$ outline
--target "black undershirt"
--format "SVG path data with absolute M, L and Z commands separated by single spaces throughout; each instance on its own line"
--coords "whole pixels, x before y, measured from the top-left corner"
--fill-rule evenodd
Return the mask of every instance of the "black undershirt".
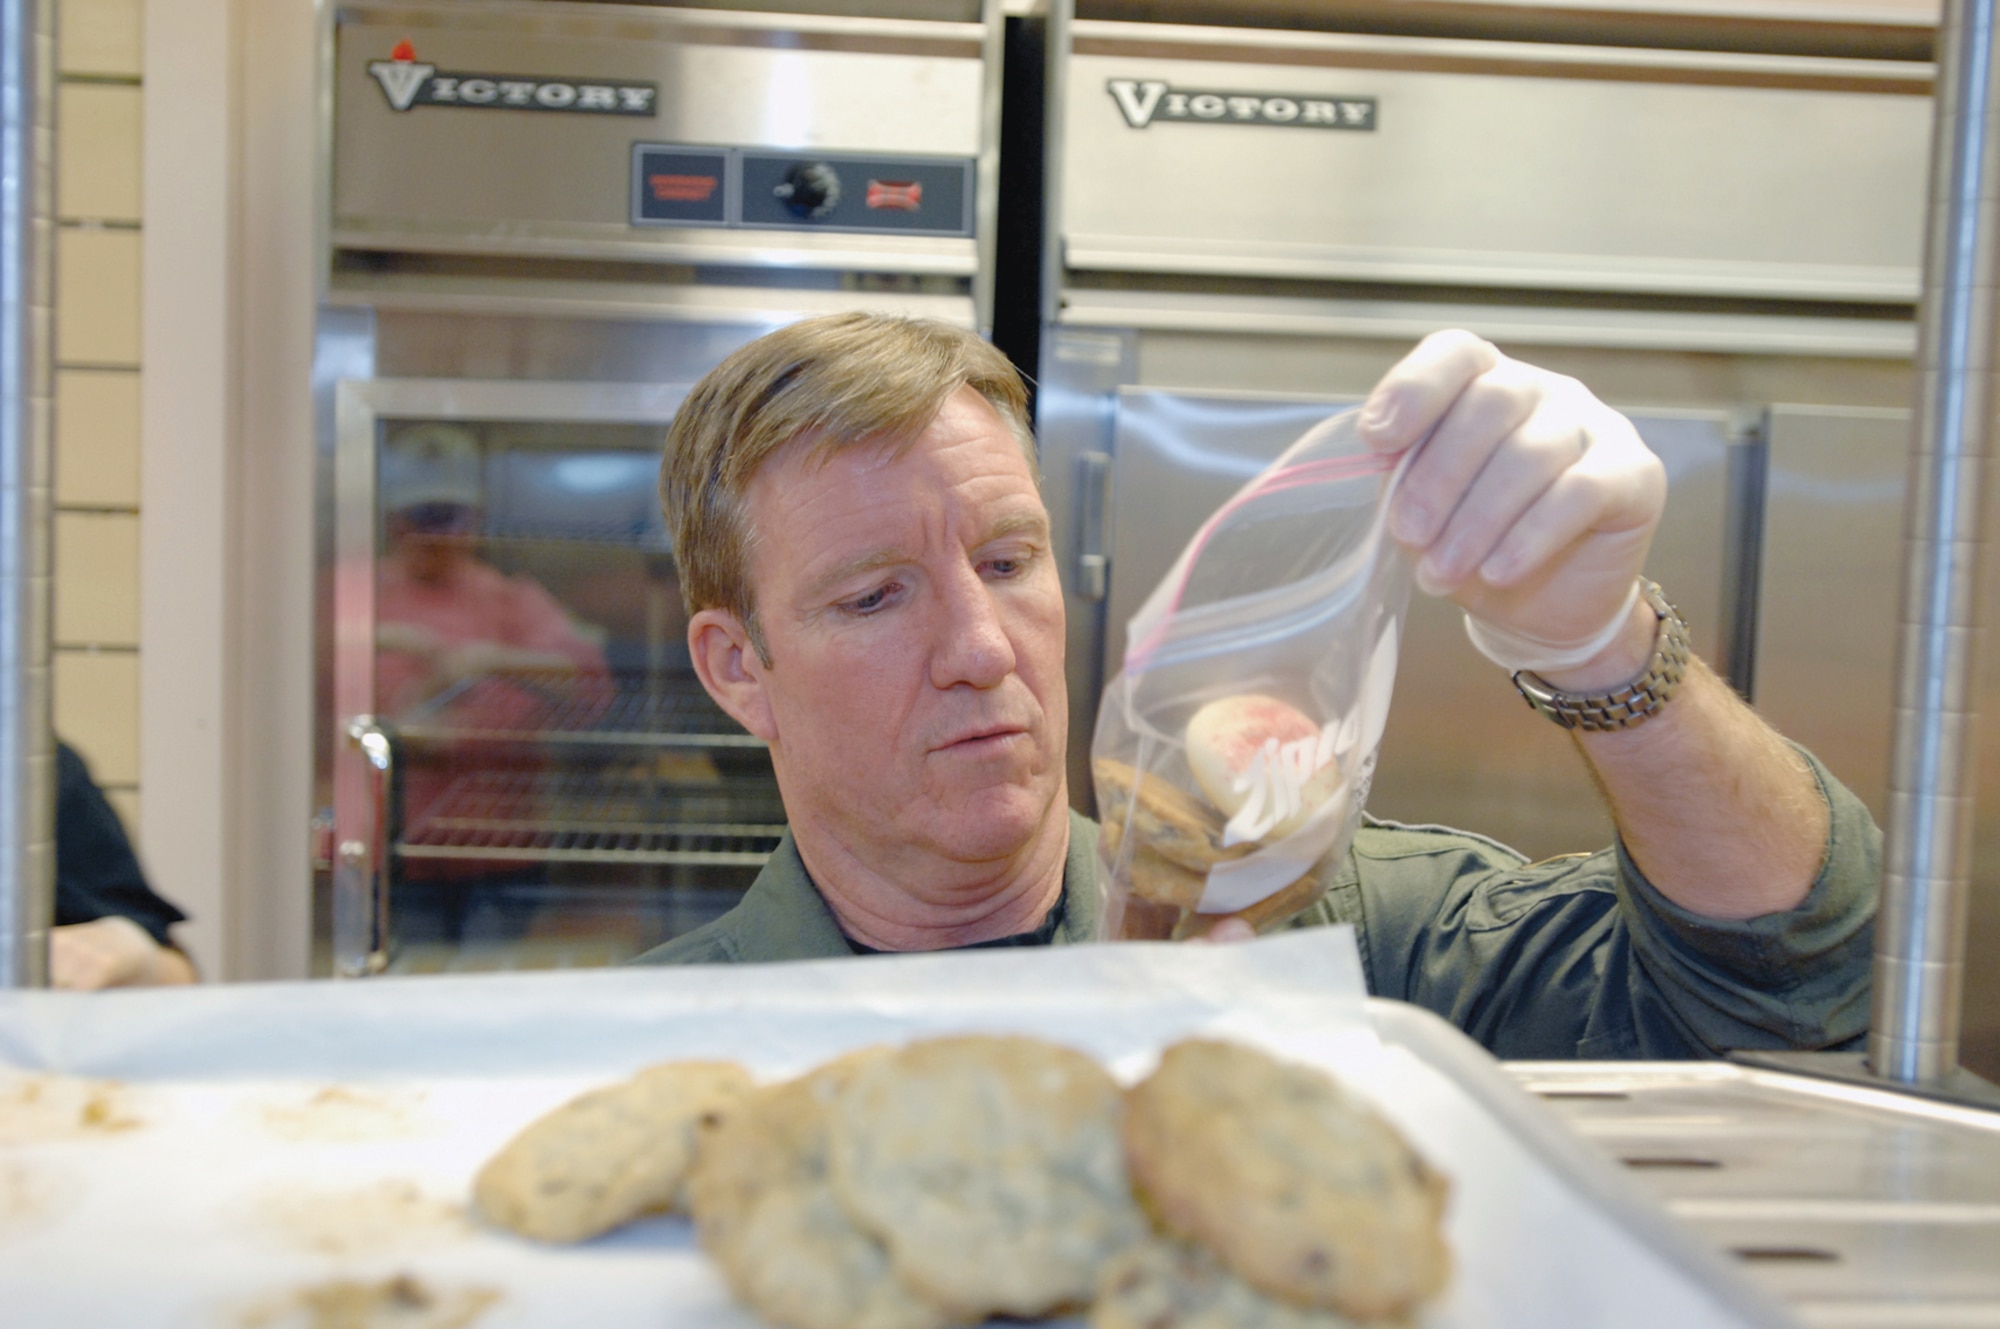
M 1037 928 L 1031 931 L 943 949 L 961 950 L 1045 946 L 1051 945 L 1065 916 L 1066 887 L 1056 903 Z M 851 950 L 858 955 L 901 954 L 910 952 L 897 952 L 877 950 L 842 934 Z

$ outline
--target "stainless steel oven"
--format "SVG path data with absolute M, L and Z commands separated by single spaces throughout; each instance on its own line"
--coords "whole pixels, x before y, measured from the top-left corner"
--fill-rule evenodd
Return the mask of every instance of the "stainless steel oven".
M 327 57 L 333 94 L 326 149 L 327 289 L 316 353 L 321 445 L 320 767 L 329 823 L 317 955 L 334 974 L 613 963 L 730 907 L 775 844 L 785 819 L 764 749 L 709 701 L 689 669 L 678 581 L 655 498 L 661 438 L 688 386 L 730 350 L 800 315 L 855 307 L 914 312 L 984 329 L 990 325 L 1001 21 L 994 3 L 816 5 L 810 15 L 744 7 L 362 0 L 334 6 Z

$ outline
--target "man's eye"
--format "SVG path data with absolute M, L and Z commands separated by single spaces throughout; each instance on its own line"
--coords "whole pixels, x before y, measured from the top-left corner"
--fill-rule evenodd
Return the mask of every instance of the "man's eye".
M 1002 579 L 1017 577 L 1025 570 L 1030 560 L 1026 555 L 1001 558 L 992 558 L 985 561 L 984 566 L 989 574 Z
M 895 588 L 893 583 L 876 589 L 862 596 L 844 603 L 842 608 L 851 612 L 862 614 L 870 613 L 880 608 L 887 600 Z

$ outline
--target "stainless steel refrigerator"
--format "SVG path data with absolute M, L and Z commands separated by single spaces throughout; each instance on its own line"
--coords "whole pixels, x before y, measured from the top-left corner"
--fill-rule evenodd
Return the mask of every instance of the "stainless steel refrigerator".
M 688 386 L 734 347 L 803 314 L 857 308 L 919 313 L 978 328 L 990 326 L 1000 24 L 997 3 L 814 5 L 808 14 L 753 7 L 359 0 L 333 6 L 328 26 L 327 269 L 316 364 L 321 439 L 319 761 L 326 816 L 316 960 L 333 973 L 613 963 L 725 911 L 773 848 L 785 822 L 766 752 L 707 699 L 689 670 L 678 582 L 655 497 L 661 438 Z
M 1758 31 L 1672 21 L 1581 26 L 1573 13 L 1360 4 L 1316 10 L 1056 0 L 1047 34 L 1047 191 L 1038 409 L 1050 498 L 1069 581 L 1072 789 L 1088 800 L 1084 766 L 1099 693 L 1123 660 L 1125 623 L 1207 513 L 1320 414 L 1358 398 L 1420 335 L 1465 326 L 1522 358 L 1576 376 L 1631 416 L 1670 470 L 1669 507 L 1648 567 L 1692 623 L 1697 650 L 1883 815 L 1902 494 L 1926 190 L 1932 69 L 1916 44 L 1799 7 L 1795 22 Z M 1369 811 L 1485 832 L 1535 858 L 1602 846 L 1614 830 L 1567 738 L 1530 711 L 1465 638 L 1457 612 L 1419 595 L 1411 614 Z M 2000 879 L 2000 788 L 1985 780 L 1965 1038 L 1967 1062 L 2000 1067 L 2000 963 Z

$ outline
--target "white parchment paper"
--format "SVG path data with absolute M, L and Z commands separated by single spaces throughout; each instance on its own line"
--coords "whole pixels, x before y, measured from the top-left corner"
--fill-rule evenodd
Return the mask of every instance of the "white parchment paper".
M 862 1044 L 977 1030 L 1035 1033 L 1094 1053 L 1126 1080 L 1143 1074 L 1164 1044 L 1196 1031 L 1238 1037 L 1326 1067 L 1374 1099 L 1454 1181 L 1448 1229 L 1458 1264 L 1451 1292 L 1422 1319 L 1427 1329 L 1738 1325 L 1782 1320 L 1720 1266 L 1696 1267 L 1633 1214 L 1631 1197 L 1536 1135 L 1554 1129 L 1460 1037 L 1377 1036 L 1351 932 L 1328 927 L 1232 946 L 1129 945 L 874 958 L 805 964 L 253 985 L 107 994 L 0 993 L 0 1325 L 222 1326 L 259 1329 L 326 1323 L 299 1309 L 301 1293 L 339 1279 L 416 1278 L 438 1313 L 474 1306 L 476 1326 L 750 1326 L 697 1251 L 685 1220 L 658 1218 L 577 1248 L 546 1248 L 480 1228 L 464 1211 L 471 1176 L 527 1120 L 581 1090 L 669 1058 L 729 1057 L 775 1079 Z

